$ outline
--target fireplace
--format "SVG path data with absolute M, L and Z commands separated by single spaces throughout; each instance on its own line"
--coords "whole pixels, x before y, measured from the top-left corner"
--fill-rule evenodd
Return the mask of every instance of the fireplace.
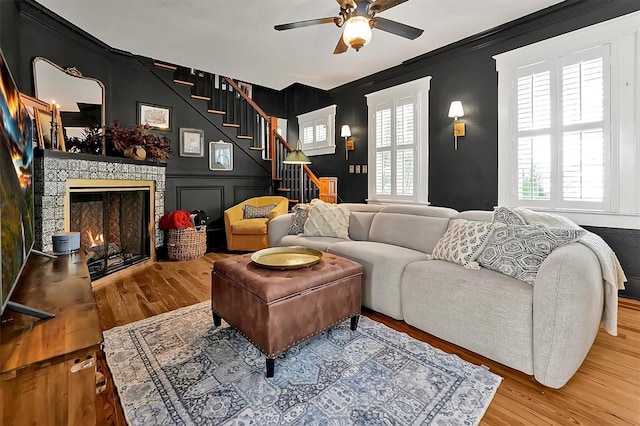
M 90 188 L 75 189 L 69 195 L 69 229 L 80 233 L 80 246 L 84 253 L 92 281 L 99 278 L 150 258 L 151 254 L 149 230 L 150 212 L 150 189 L 124 188 L 116 190 L 100 191 Z
M 101 253 L 101 265 L 92 265 L 92 280 L 94 276 L 93 269 L 100 269 L 112 272 L 147 259 L 155 260 L 155 249 L 163 245 L 163 233 L 159 228 L 159 220 L 164 213 L 165 165 L 118 158 L 69 153 L 51 150 L 36 150 L 35 154 L 34 171 L 35 220 L 36 224 L 35 248 L 45 252 L 53 250 L 52 237 L 56 232 L 77 231 L 82 235 L 82 252 L 91 257 Z M 93 209 L 94 224 L 86 225 L 84 210 L 78 213 L 76 209 Z M 93 250 L 87 249 L 91 244 L 86 232 L 81 230 L 83 226 L 88 227 L 94 239 Z M 126 210 L 136 205 L 144 204 L 144 209 L 137 207 L 131 211 Z M 141 218 L 134 224 L 128 221 L 132 217 Z M 112 238 L 102 244 L 98 236 L 101 232 L 104 240 Z M 75 206 L 76 203 L 88 203 L 85 207 Z M 100 208 L 108 210 L 99 213 Z

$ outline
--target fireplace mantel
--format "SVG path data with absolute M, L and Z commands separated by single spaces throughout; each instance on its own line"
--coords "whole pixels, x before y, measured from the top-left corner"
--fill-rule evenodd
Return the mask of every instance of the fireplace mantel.
M 155 248 L 163 245 L 163 234 L 159 229 L 159 219 L 164 214 L 165 164 L 157 164 L 132 160 L 116 157 L 107 157 L 84 154 L 75 154 L 48 150 L 46 151 L 37 151 L 34 161 L 35 224 L 36 222 L 35 248 L 42 251 L 52 251 L 52 235 L 68 230 L 68 221 L 65 227 L 65 200 L 67 196 L 68 180 L 94 182 L 98 185 L 120 184 L 124 181 L 132 182 L 141 181 L 154 182 L 154 208 Z

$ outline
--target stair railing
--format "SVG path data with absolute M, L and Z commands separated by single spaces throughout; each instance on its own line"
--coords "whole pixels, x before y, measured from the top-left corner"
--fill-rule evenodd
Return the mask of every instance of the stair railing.
M 305 202 L 302 200 L 292 200 L 292 194 L 300 194 L 299 185 L 303 185 L 305 197 L 309 199 L 317 197 L 319 192 L 320 185 L 320 181 L 307 165 L 303 165 L 304 173 L 306 177 L 302 183 L 299 179 L 295 179 L 295 173 L 292 173 L 291 167 L 285 167 L 282 162 L 287 153 L 294 150 L 288 143 L 277 131 L 277 118 L 267 115 L 253 99 L 246 94 L 232 78 L 228 77 L 224 77 L 226 81 L 255 111 L 262 119 L 257 121 L 262 125 L 266 127 L 267 143 L 265 145 L 265 158 L 271 161 L 272 181 L 279 181 L 286 186 L 289 194 L 289 198 L 293 201 Z

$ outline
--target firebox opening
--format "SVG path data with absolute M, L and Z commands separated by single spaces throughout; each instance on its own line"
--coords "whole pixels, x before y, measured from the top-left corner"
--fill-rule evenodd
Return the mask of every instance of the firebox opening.
M 70 230 L 80 233 L 81 248 L 84 252 L 92 280 L 102 277 L 150 258 L 151 254 L 151 241 L 149 233 L 150 213 L 150 190 L 138 190 L 71 192 L 70 197 Z

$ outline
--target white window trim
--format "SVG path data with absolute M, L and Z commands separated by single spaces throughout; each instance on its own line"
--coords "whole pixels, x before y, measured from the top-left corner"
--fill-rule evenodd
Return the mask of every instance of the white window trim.
M 428 179 L 429 139 L 428 134 L 429 96 L 431 76 L 422 78 L 365 95 L 367 99 L 368 111 L 368 162 L 369 166 L 368 175 L 368 195 L 367 202 L 375 204 L 392 202 L 397 203 L 417 204 L 428 205 Z M 414 119 L 414 125 L 416 129 L 415 154 L 415 179 L 413 199 L 409 200 L 405 197 L 396 198 L 380 196 L 375 193 L 376 185 L 376 171 L 375 167 L 376 161 L 375 123 L 376 105 L 387 102 L 393 102 L 397 100 L 415 95 L 416 101 L 416 115 Z
M 311 148 L 303 146 L 304 153 L 309 157 L 319 155 L 334 154 L 336 149 L 335 132 L 335 120 L 337 107 L 335 104 L 330 106 L 306 113 L 297 116 L 298 120 L 298 136 L 302 141 L 303 134 L 302 123 L 321 121 L 319 120 L 326 120 L 327 124 L 327 135 L 326 145 L 320 145 L 312 147 Z
M 611 68 L 611 107 L 610 176 L 610 211 L 593 211 L 573 209 L 539 209 L 561 214 L 583 225 L 640 229 L 640 73 L 640 38 L 639 33 L 640 11 L 494 56 L 498 73 L 498 205 L 514 206 L 518 203 L 512 179 L 514 166 L 513 123 L 515 111 L 511 86 L 518 68 L 600 45 L 609 44 L 611 48 L 610 64 Z

